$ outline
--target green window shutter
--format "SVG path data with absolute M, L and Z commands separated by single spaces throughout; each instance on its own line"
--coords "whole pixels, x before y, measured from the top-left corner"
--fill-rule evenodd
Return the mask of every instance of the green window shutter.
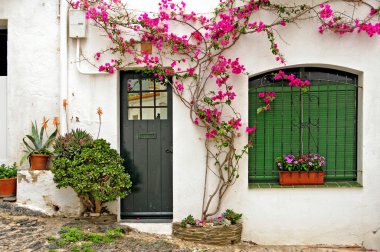
M 300 97 L 298 92 L 292 92 L 292 88 L 287 86 L 276 87 L 251 89 L 249 94 L 250 112 L 250 125 L 256 125 L 257 127 L 253 143 L 254 147 L 249 153 L 249 177 L 251 182 L 269 181 L 273 182 L 278 180 L 277 170 L 275 166 L 275 158 L 285 153 L 299 153 L 299 148 L 300 136 L 298 128 L 296 126 L 299 122 L 298 116 L 300 107 L 299 105 Z M 265 104 L 257 97 L 260 92 L 276 92 L 276 98 L 272 105 L 272 109 L 258 115 L 255 112 L 257 108 Z
M 357 177 L 356 147 L 357 107 L 357 86 L 350 83 L 316 80 L 311 80 L 310 92 L 303 93 L 298 89 L 287 86 L 287 82 L 263 83 L 251 82 L 249 93 L 249 126 L 257 125 L 257 129 L 253 143 L 254 147 L 249 151 L 249 182 L 274 182 L 278 180 L 277 168 L 275 164 L 275 157 L 291 153 L 295 154 L 302 153 L 319 153 L 326 158 L 326 181 L 355 181 Z M 276 98 L 272 105 L 272 110 L 256 115 L 257 108 L 265 104 L 258 97 L 259 92 L 276 92 Z
M 319 153 L 326 158 L 326 180 L 330 181 L 347 180 L 356 181 L 356 159 L 356 91 L 356 87 L 344 84 L 316 83 L 307 94 L 304 94 L 304 118 L 310 119 L 311 127 L 304 130 L 303 135 L 305 150 L 310 150 L 311 153 Z

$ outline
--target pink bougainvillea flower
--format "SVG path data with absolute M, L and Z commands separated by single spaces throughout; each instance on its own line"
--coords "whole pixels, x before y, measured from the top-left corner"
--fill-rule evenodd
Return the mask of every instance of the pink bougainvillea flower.
M 183 85 L 179 84 L 177 84 L 177 90 L 181 92 L 183 89 Z
M 256 126 L 252 126 L 254 127 L 246 127 L 246 133 L 250 134 L 256 131 Z
M 258 95 L 259 98 L 264 98 L 265 97 L 265 93 L 264 92 L 260 92 Z
M 206 139 L 213 139 L 217 136 L 217 132 L 215 129 L 210 132 L 206 132 L 205 137 L 206 135 Z

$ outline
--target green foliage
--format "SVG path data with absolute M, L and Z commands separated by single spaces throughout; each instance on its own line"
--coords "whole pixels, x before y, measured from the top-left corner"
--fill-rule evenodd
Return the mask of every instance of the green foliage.
M 243 214 L 236 213 L 232 210 L 230 209 L 228 209 L 222 214 L 224 218 L 225 218 L 231 222 L 231 224 L 235 224 L 241 219 L 242 215 Z
M 75 242 L 83 240 L 85 236 L 83 232 L 77 228 L 75 227 L 65 227 L 61 229 L 61 238 L 67 242 Z
M 65 247 L 65 246 L 69 247 L 71 251 L 91 252 L 95 251 L 93 247 L 94 244 L 110 243 L 117 239 L 121 238 L 124 234 L 124 231 L 120 228 L 118 228 L 107 230 L 105 234 L 89 232 L 85 232 L 76 227 L 67 226 L 60 229 L 60 238 L 58 239 L 53 237 L 49 237 L 48 240 L 52 242 L 54 241 L 57 246 L 61 247 Z
M 58 188 L 67 187 L 72 187 L 82 200 L 88 210 L 93 211 L 97 201 L 102 203 L 115 200 L 119 197 L 126 197 L 131 186 L 131 182 L 129 174 L 125 173 L 125 169 L 122 164 L 123 160 L 120 156 L 117 151 L 111 148 L 109 143 L 102 139 L 92 141 L 88 137 L 87 140 L 78 146 L 77 141 L 68 136 L 69 144 L 63 148 L 61 142 L 55 145 L 55 151 L 57 156 L 53 161 L 52 171 L 54 175 L 54 180 Z M 71 136 L 75 139 L 77 137 Z
M 25 153 L 20 162 L 21 166 L 23 163 L 30 155 L 35 154 L 43 154 L 50 155 L 51 153 L 49 149 L 48 150 L 49 147 L 55 139 L 57 135 L 58 131 L 56 130 L 49 136 L 47 136 L 47 140 L 45 142 L 44 139 L 45 129 L 43 126 L 39 131 L 38 128 L 37 122 L 32 122 L 31 133 L 31 135 L 27 135 L 23 138 L 23 142 L 26 148 L 24 151 Z
M 119 238 L 123 236 L 124 234 L 124 230 L 120 228 L 114 228 L 116 229 L 111 229 L 106 231 L 106 236 L 114 239 L 117 238 Z
M 0 179 L 9 178 L 13 178 L 17 177 L 17 166 L 15 162 L 12 166 L 8 166 L 4 164 L 0 165 Z
M 93 247 L 92 249 L 92 244 L 89 242 L 83 242 L 82 244 L 73 246 L 71 249 L 71 251 L 89 252 L 93 252 L 95 251 Z
M 196 223 L 196 222 L 193 216 L 191 215 L 189 215 L 181 221 L 181 227 L 185 227 L 184 228 L 188 225 L 194 226 Z

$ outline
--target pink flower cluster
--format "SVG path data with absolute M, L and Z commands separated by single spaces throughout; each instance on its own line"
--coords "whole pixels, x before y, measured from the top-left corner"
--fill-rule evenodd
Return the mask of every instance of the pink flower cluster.
M 239 63 L 239 58 L 237 58 L 234 60 L 225 58 L 224 56 L 220 55 L 219 54 L 217 62 L 211 67 L 212 74 L 216 76 L 220 75 L 229 71 L 230 71 L 235 74 L 239 74 L 245 71 L 245 67 Z
M 333 13 L 333 10 L 332 10 L 330 5 L 326 4 L 322 4 L 320 5 L 321 11 L 319 13 L 320 18 L 325 19 L 332 17 Z
M 256 131 L 256 126 L 252 126 L 254 127 L 246 127 L 246 133 L 251 134 Z
M 224 92 L 220 90 L 219 90 L 216 95 L 215 95 L 210 98 L 214 101 L 219 100 L 221 101 L 225 99 L 223 98 L 227 98 L 227 100 L 234 100 L 234 99 L 236 95 L 236 93 L 234 92 L 228 91 Z M 228 88 L 232 89 L 232 86 L 231 86 Z
M 275 99 L 276 95 L 276 93 L 274 92 L 260 92 L 258 95 L 259 98 L 263 99 L 263 102 L 267 104 L 271 102 Z
M 232 119 L 228 121 L 228 124 L 232 126 L 233 128 L 237 130 L 242 126 L 241 122 L 241 118 L 232 118 Z
M 216 138 L 217 134 L 217 131 L 214 129 L 209 132 L 206 132 L 205 136 L 207 140 L 208 139 L 212 139 Z
M 367 21 L 360 21 L 357 19 L 353 20 L 345 18 L 340 15 L 334 15 L 334 11 L 332 10 L 330 5 L 326 4 L 322 4 L 319 6 L 323 9 L 319 12 L 319 16 L 323 22 L 319 27 L 319 31 L 322 35 L 325 31 L 329 30 L 342 35 L 346 33 L 351 33 L 356 30 L 358 33 L 365 32 L 369 37 L 373 37 L 375 35 L 380 35 L 380 22 L 375 23 L 371 23 Z M 371 9 L 368 20 L 372 17 L 378 13 L 378 11 L 374 9 Z
M 120 62 L 115 60 L 111 60 L 111 63 L 105 63 L 104 65 L 100 65 L 98 70 L 100 71 L 98 72 L 107 72 L 111 74 L 112 74 L 116 71 L 119 70 L 119 66 Z
M 308 87 L 310 84 L 309 80 L 306 80 L 304 81 L 299 78 L 295 77 L 294 74 L 286 75 L 285 72 L 284 72 L 280 70 L 279 73 L 274 76 L 274 79 L 277 80 L 284 79 L 289 81 L 289 86 L 300 87 Z

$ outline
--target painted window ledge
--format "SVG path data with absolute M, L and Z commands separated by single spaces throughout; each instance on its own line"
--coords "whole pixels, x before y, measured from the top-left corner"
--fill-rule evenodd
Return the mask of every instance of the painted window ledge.
M 249 186 L 250 189 L 257 189 L 278 188 L 361 188 L 363 187 L 360 183 L 356 182 L 327 182 L 323 185 L 306 185 L 288 186 L 284 186 L 280 185 L 277 183 L 250 183 Z

